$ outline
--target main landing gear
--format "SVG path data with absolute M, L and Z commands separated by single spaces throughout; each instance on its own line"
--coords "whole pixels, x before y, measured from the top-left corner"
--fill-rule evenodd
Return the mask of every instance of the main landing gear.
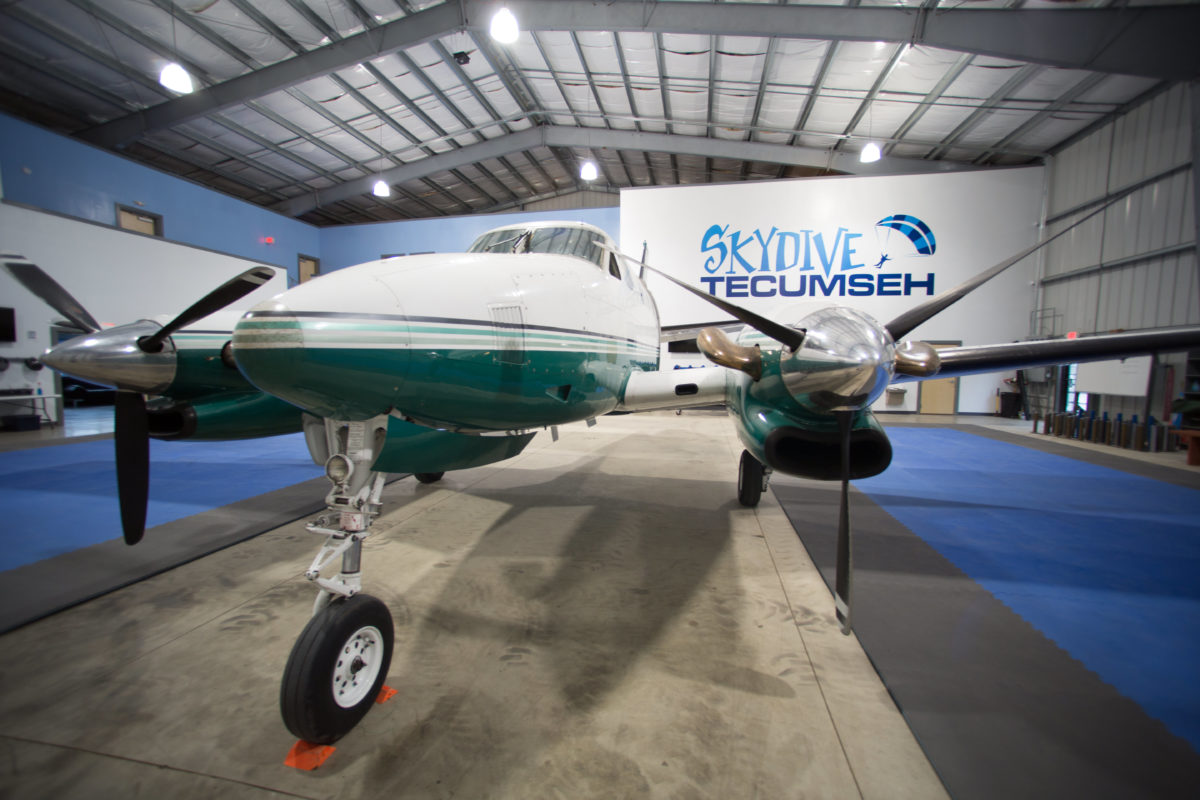
M 755 507 L 759 502 L 762 494 L 767 488 L 771 471 L 744 449 L 739 464 L 738 487 L 738 499 L 741 505 L 748 507 Z
M 328 537 L 305 576 L 319 587 L 311 618 L 293 647 L 284 671 L 280 696 L 281 713 L 286 726 L 298 739 L 317 744 L 330 744 L 345 735 L 364 717 L 381 690 L 389 668 L 393 646 L 393 622 L 385 603 L 361 592 L 361 546 L 379 509 L 385 475 L 369 469 L 383 445 L 387 429 L 386 415 L 363 422 L 325 421 L 327 437 L 332 453 L 326 463 L 326 474 L 333 486 L 326 498 L 328 512 L 306 526 L 309 531 Z M 333 578 L 321 578 L 321 571 L 340 555 L 341 571 Z

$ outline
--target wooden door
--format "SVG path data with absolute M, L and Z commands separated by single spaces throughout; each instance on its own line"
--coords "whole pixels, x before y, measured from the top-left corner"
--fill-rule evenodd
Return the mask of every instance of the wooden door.
M 947 378 L 920 382 L 918 402 L 918 413 L 925 414 L 946 414 L 951 415 L 957 413 L 957 402 L 959 382 L 959 377 Z M 932 344 L 937 349 L 957 345 L 945 342 L 945 344 Z

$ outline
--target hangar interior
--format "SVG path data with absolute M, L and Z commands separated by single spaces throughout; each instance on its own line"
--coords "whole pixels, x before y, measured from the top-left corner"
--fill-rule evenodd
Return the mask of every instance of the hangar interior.
M 1198 481 L 1180 451 L 1141 453 L 1029 433 L 1032 420 L 993 423 L 1006 375 L 993 377 L 988 399 L 922 415 L 916 395 L 873 404 L 897 449 L 889 472 L 854 484 L 857 634 L 839 634 L 832 599 L 837 484 L 777 476 L 754 511 L 733 499 L 739 442 L 720 411 L 613 416 L 540 436 L 521 457 L 420 484 L 409 478 L 390 483 L 368 552 L 370 584 L 396 620 L 395 700 L 383 704 L 312 774 L 280 765 L 291 741 L 277 717 L 278 672 L 307 616 L 312 587 L 301 577 L 314 547 L 301 518 L 320 510 L 326 482 L 295 435 L 280 445 L 153 442 L 149 532 L 136 549 L 119 542 L 108 409 L 71 409 L 60 376 L 33 360 L 65 334 L 60 314 L 1 272 L 0 305 L 13 309 L 12 341 L 0 342 L 0 409 L 41 429 L 0 433 L 0 457 L 15 515 L 1 590 L 10 613 L 3 668 L 5 780 L 26 796 L 123 796 L 130 785 L 188 796 L 817 796 L 832 797 L 1191 796 L 1200 767 L 1200 697 L 1186 676 L 1200 654 L 1200 600 L 1189 578 L 1200 564 Z M 459 251 L 487 229 L 553 219 L 590 223 L 639 254 L 620 213 L 630 193 L 765 187 L 1040 168 L 1039 239 L 1117 200 L 1027 261 L 1028 300 L 993 310 L 1018 324 L 1017 339 L 1044 339 L 1200 325 L 1196 240 L 1197 8 L 1186 4 L 1014 2 L 507 2 L 521 29 L 511 45 L 488 33 L 497 2 L 55 0 L 0 7 L 0 251 L 34 260 L 105 324 L 176 313 L 238 270 L 267 264 L 274 274 L 240 309 L 317 275 L 385 257 Z M 1200 351 L 1158 354 L 1114 392 L 1069 369 L 1030 370 L 1023 389 L 1035 412 L 1073 411 L 1194 426 L 1185 402 L 1200 399 Z M 183 95 L 159 83 L 168 61 L 189 72 L 196 91 Z M 686 367 L 699 358 L 663 347 L 664 363 Z M 978 197 L 980 226 L 995 209 Z

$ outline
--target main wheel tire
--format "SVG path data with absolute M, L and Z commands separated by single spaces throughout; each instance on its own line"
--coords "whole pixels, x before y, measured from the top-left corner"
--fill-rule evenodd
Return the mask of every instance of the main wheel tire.
M 336 599 L 310 619 L 291 651 L 281 683 L 280 703 L 283 720 L 290 732 L 302 740 L 318 744 L 330 744 L 348 733 L 370 709 L 381 689 L 387 674 L 393 649 L 393 622 L 387 607 L 375 597 L 359 594 L 346 599 Z
M 748 507 L 755 507 L 759 502 L 763 490 L 764 470 L 763 465 L 747 451 L 743 451 L 739 464 L 738 487 L 738 499 L 741 505 Z
M 441 480 L 445 473 L 443 472 L 434 472 L 432 473 L 414 473 L 414 477 L 420 482 L 424 484 L 434 483 Z

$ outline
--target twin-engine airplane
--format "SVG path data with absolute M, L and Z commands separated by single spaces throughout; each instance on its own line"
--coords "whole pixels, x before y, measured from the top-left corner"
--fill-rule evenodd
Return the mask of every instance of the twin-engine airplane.
M 248 311 L 230 332 L 190 326 L 252 291 L 270 275 L 254 268 L 231 280 L 165 325 L 144 321 L 102 331 L 82 306 L 38 267 L 18 257 L 2 257 L 11 274 L 85 333 L 50 350 L 42 360 L 60 372 L 119 389 L 115 433 L 123 527 L 128 543 L 140 540 L 145 519 L 148 438 L 243 438 L 303 430 L 312 455 L 329 477 L 328 511 L 307 526 L 327 539 L 305 575 L 319 587 L 312 617 L 291 652 L 281 684 L 281 712 L 288 729 L 303 740 L 327 744 L 345 735 L 366 714 L 384 681 L 392 655 L 393 625 L 386 605 L 361 591 L 361 545 L 380 509 L 385 474 L 410 472 L 426 483 L 440 479 L 444 471 L 493 463 L 519 454 L 540 428 L 596 418 L 607 413 L 725 403 L 743 445 L 737 491 L 742 505 L 756 506 L 771 471 L 842 483 L 836 587 L 836 608 L 845 633 L 850 630 L 851 570 L 848 482 L 883 472 L 891 460 L 891 445 L 869 407 L 891 382 L 1093 360 L 1200 347 L 1200 327 L 942 350 L 905 338 L 917 326 L 1050 240 L 1042 242 L 884 324 L 855 309 L 831 306 L 779 323 L 680 283 L 741 321 L 741 332 L 733 337 L 717 326 L 699 332 L 698 346 L 721 370 L 658 371 L 661 333 L 654 301 L 641 278 L 649 266 L 622 255 L 604 231 L 578 222 L 512 225 L 486 233 L 465 253 L 391 258 L 346 268 L 297 286 Z M 340 572 L 323 575 L 340 556 Z

